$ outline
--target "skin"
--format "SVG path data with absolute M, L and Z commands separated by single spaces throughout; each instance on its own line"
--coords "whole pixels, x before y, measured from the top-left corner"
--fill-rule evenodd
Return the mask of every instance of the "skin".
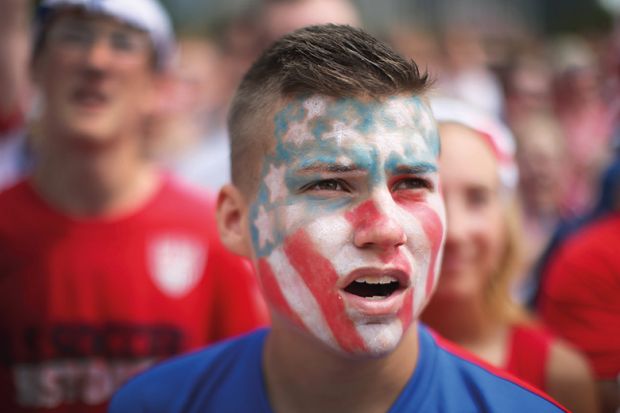
M 484 295 L 486 284 L 499 264 L 504 236 L 504 229 L 499 177 L 497 173 L 498 163 L 489 146 L 476 132 L 460 124 L 446 123 L 439 126 L 442 142 L 442 152 L 440 162 L 443 194 L 446 204 L 448 226 L 440 279 L 435 295 L 423 315 L 423 320 L 445 337 L 458 343 L 495 365 L 503 365 L 505 361 L 504 345 L 508 338 L 508 328 L 487 311 Z
M 23 68 L 27 66 L 27 56 L 29 48 L 28 6 L 21 0 L 8 0 L 3 3 L 3 11 L 0 16 L 0 60 L 4 63 L 0 64 L 0 89 L 2 93 L 0 97 L 0 119 L 12 115 L 15 110 L 23 111 L 28 90 L 27 72 Z
M 444 336 L 467 349 L 486 361 L 501 368 L 507 364 L 510 322 L 497 318 L 485 303 L 484 293 L 491 278 L 500 264 L 500 259 L 507 237 L 505 222 L 507 205 L 504 199 L 498 173 L 498 164 L 490 146 L 478 133 L 462 125 L 446 123 L 439 126 L 442 145 L 442 151 L 440 164 L 442 184 L 446 204 L 448 228 L 440 280 L 436 293 L 423 314 L 423 320 Z M 545 385 L 547 393 L 573 412 L 597 412 L 597 403 L 591 374 L 583 357 L 560 341 L 554 341 L 550 349 Z
M 41 126 L 44 135 L 34 143 L 38 161 L 34 173 L 34 185 L 47 200 L 60 209 L 75 215 L 118 215 L 134 208 L 148 198 L 157 186 L 156 174 L 142 155 L 144 125 L 147 117 L 154 109 L 161 77 L 152 67 L 152 50 L 146 33 L 104 16 L 63 11 L 48 29 L 43 49 L 33 60 L 32 76 L 42 103 Z
M 504 238 L 502 206 L 499 177 L 497 173 L 498 163 L 488 144 L 472 130 L 457 124 L 443 124 L 439 127 L 442 138 L 441 171 L 442 177 L 442 188 L 446 204 L 447 218 L 450 223 L 447 230 L 446 243 L 443 258 L 441 281 L 436 294 L 438 299 L 445 297 L 449 299 L 462 297 L 471 300 L 482 300 L 482 292 L 490 274 L 498 267 Z
M 311 25 L 331 23 L 338 24 L 347 24 L 355 27 L 360 25 L 360 19 L 354 5 L 348 0 L 298 0 L 290 2 L 268 2 L 263 12 L 262 25 L 266 31 L 266 36 L 269 41 L 274 41 L 286 34 L 303 27 Z
M 265 347 L 265 371 L 270 399 L 276 411 L 349 410 L 356 405 L 355 411 L 387 410 L 414 369 L 417 356 L 416 320 L 434 288 L 444 236 L 444 210 L 437 171 L 438 137 L 429 109 L 418 97 L 400 96 L 378 101 L 363 98 L 335 99 L 318 96 L 308 96 L 286 102 L 277 109 L 274 118 L 275 149 L 265 156 L 260 187 L 247 204 L 238 189 L 229 185 L 220 192 L 218 218 L 222 240 L 232 250 L 252 258 L 272 313 L 273 326 Z M 398 279 L 400 288 L 390 296 L 382 299 L 361 298 L 344 290 L 353 280 L 363 278 L 374 283 L 383 277 Z M 301 378 L 296 366 L 305 370 Z M 374 383 L 385 383 L 380 389 Z

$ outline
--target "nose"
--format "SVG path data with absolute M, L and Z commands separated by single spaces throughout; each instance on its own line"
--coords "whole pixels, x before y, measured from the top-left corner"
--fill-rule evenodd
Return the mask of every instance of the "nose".
M 85 62 L 88 68 L 95 69 L 101 69 L 105 68 L 108 64 L 112 62 L 114 58 L 114 52 L 108 42 L 103 39 L 96 39 L 90 44 L 88 46 L 85 51 Z
M 354 228 L 354 244 L 359 248 L 374 248 L 386 250 L 400 246 L 406 243 L 407 240 L 405 231 L 403 227 L 403 223 L 399 218 L 397 208 L 390 195 L 389 199 L 371 199 L 366 201 L 347 214 L 347 218 Z
M 467 223 L 469 218 L 466 215 L 464 206 L 460 204 L 458 199 L 452 199 L 444 195 L 446 212 L 446 244 L 454 244 L 460 242 L 465 239 L 467 230 Z

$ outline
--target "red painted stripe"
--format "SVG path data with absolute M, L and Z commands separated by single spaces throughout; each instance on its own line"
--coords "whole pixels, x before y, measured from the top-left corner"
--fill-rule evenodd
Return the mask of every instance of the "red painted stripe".
M 413 314 L 414 300 L 413 298 L 414 294 L 414 290 L 410 289 L 406 294 L 405 299 L 404 297 L 403 307 L 399 316 L 403 330 L 404 331 L 409 327 L 412 322 L 413 318 Z
M 430 295 L 433 286 L 435 282 L 435 268 L 437 257 L 441 244 L 443 229 L 443 224 L 436 211 L 427 204 L 420 203 L 410 210 L 421 224 L 427 238 L 431 244 L 431 258 L 428 269 L 426 285 L 426 297 Z
M 316 251 L 311 240 L 304 230 L 300 230 L 285 240 L 284 251 L 288 258 L 291 265 L 299 274 L 314 296 L 324 314 L 324 318 L 342 349 L 351 352 L 366 351 L 366 345 L 358 333 L 352 321 L 347 317 L 344 302 L 334 287 L 338 280 L 338 276 L 330 261 Z
M 304 323 L 297 313 L 292 310 L 283 294 L 279 284 L 269 264 L 266 259 L 260 259 L 258 262 L 258 269 L 265 294 L 267 296 L 267 300 L 287 318 L 308 331 Z
M 373 201 L 369 200 L 362 203 L 358 206 L 352 210 L 345 213 L 345 217 L 347 221 L 351 223 L 353 227 L 357 229 L 366 227 L 370 225 L 373 225 L 381 221 L 383 218 Z

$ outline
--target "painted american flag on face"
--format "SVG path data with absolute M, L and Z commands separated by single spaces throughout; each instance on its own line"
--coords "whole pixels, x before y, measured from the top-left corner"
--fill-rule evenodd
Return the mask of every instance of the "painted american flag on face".
M 256 265 L 267 301 L 275 312 L 335 350 L 353 354 L 380 354 L 394 349 L 419 313 L 434 288 L 443 243 L 445 219 L 436 168 L 438 151 L 436 127 L 427 107 L 418 98 L 402 97 L 378 101 L 311 97 L 294 101 L 281 110 L 275 117 L 276 150 L 264 160 L 263 183 L 252 207 L 251 222 Z

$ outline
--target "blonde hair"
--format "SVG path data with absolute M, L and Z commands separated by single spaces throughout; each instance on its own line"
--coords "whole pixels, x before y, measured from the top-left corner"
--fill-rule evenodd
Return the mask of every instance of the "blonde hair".
M 521 210 L 516 195 L 509 196 L 502 199 L 502 211 L 506 237 L 502 255 L 496 270 L 489 278 L 485 286 L 484 299 L 485 310 L 502 322 L 515 323 L 525 322 L 532 320 L 526 309 L 513 298 L 512 291 L 515 281 L 524 269 L 524 251 Z

